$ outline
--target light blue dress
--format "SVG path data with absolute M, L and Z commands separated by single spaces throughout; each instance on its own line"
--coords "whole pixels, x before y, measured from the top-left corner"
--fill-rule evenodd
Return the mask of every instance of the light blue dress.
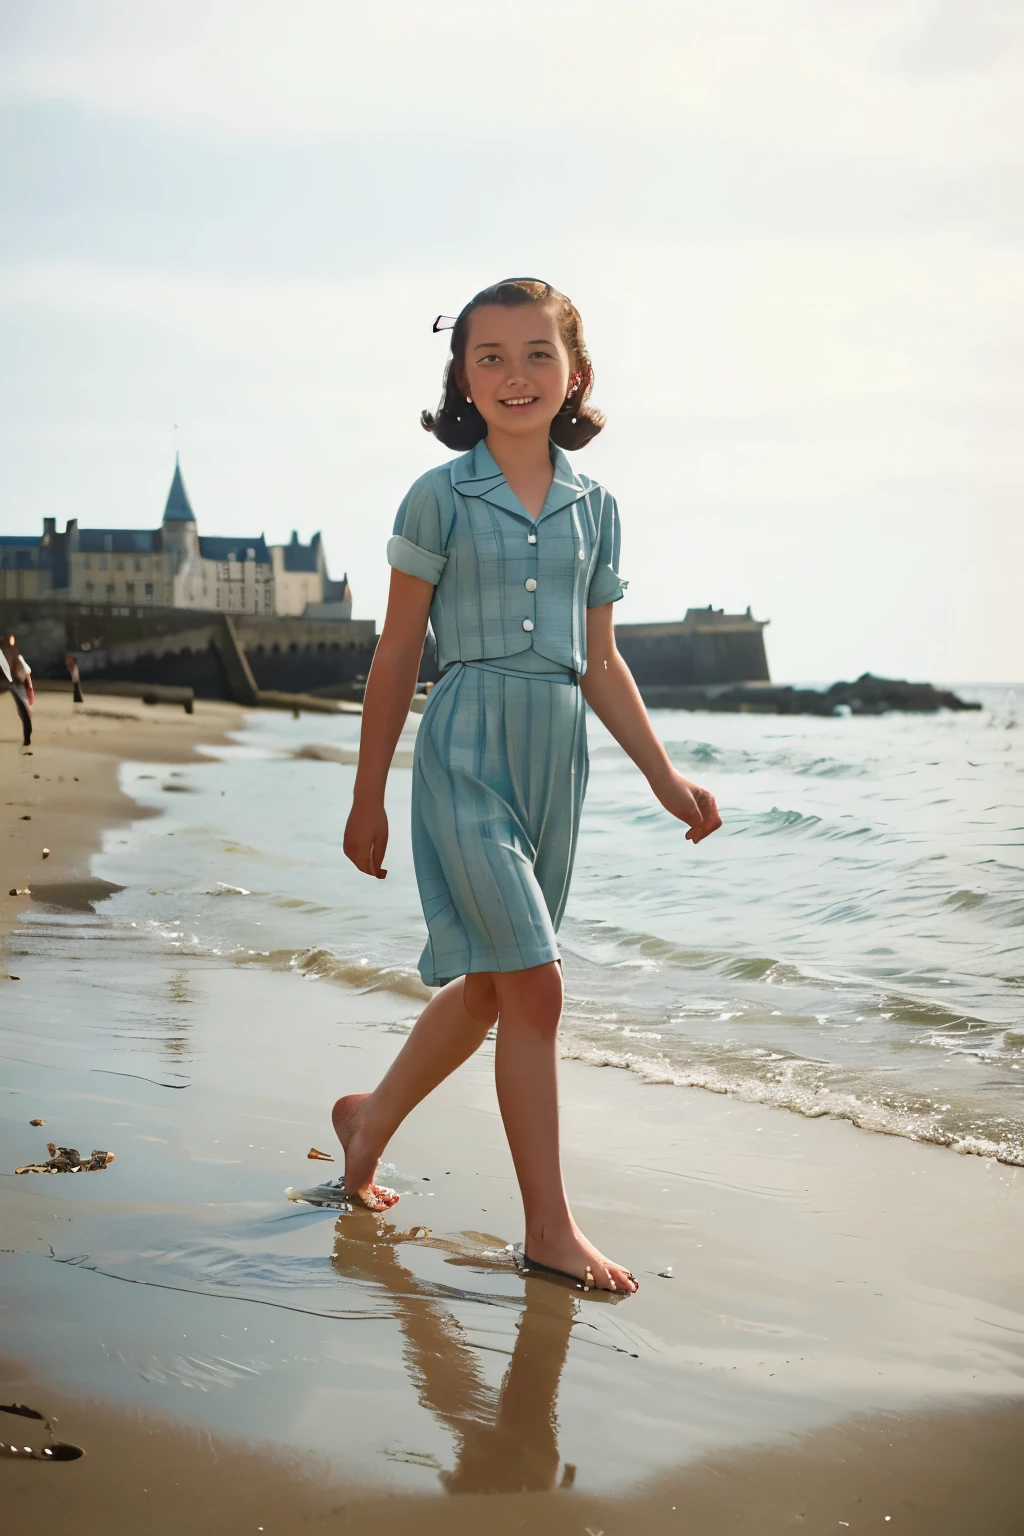
M 627 585 L 618 575 L 619 525 L 615 501 L 601 485 L 574 472 L 562 452 L 553 447 L 554 479 L 536 522 L 516 498 L 483 441 L 467 454 L 420 477 L 401 504 L 387 552 L 391 566 L 435 585 L 430 614 L 442 676 L 431 692 L 419 728 L 413 766 L 412 825 L 414 864 L 429 937 L 418 967 L 425 983 L 436 986 L 465 973 L 527 969 L 559 957 L 556 935 L 568 894 L 588 769 L 584 704 L 577 680 L 586 669 L 586 608 L 618 600 Z

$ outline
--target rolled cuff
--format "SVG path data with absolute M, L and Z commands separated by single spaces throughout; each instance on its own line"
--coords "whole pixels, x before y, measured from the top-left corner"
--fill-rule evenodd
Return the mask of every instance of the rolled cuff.
M 616 601 L 622 598 L 629 583 L 620 577 L 611 566 L 602 566 L 596 571 L 591 581 L 587 597 L 587 607 L 597 607 Z
M 387 547 L 387 560 L 392 567 L 405 573 L 436 585 L 444 570 L 448 557 L 425 549 L 402 536 L 396 535 L 389 539 Z

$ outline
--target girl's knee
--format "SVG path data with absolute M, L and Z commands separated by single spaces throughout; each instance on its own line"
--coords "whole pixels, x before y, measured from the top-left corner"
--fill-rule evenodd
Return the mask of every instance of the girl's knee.
M 562 975 L 559 963 L 554 961 L 523 971 L 495 975 L 498 1006 L 503 1017 L 514 1017 L 543 1032 L 552 1032 L 557 1029 L 562 1009 Z

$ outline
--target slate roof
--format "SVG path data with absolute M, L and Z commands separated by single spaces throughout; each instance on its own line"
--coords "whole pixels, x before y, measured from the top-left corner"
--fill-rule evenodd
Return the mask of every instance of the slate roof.
M 36 569 L 47 565 L 46 557 L 50 551 L 41 547 L 41 539 L 37 536 L 0 535 L 0 568 L 11 569 Z
M 250 548 L 255 551 L 255 564 L 270 565 L 270 556 L 263 534 L 258 537 L 239 537 L 199 536 L 200 555 L 204 559 L 221 562 L 233 559 L 244 563 L 247 558 L 247 552 Z
M 302 545 L 299 541 L 297 532 L 293 530 L 290 542 L 283 547 L 284 570 L 290 573 L 316 573 L 319 568 L 318 558 L 319 554 L 320 534 L 315 533 L 309 545 Z
M 162 550 L 161 530 L 149 531 L 117 529 L 110 530 L 96 529 L 80 529 L 78 535 L 78 547 L 80 552 L 88 554 L 102 554 L 106 553 L 129 554 L 157 553 Z
M 182 479 L 179 460 L 177 454 L 175 469 L 163 516 L 163 522 L 175 521 L 196 522 Z

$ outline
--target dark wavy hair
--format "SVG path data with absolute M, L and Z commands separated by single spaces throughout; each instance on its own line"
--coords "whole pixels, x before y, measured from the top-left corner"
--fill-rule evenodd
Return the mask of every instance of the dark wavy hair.
M 435 413 L 423 410 L 420 424 L 449 448 L 465 452 L 486 436 L 488 426 L 474 404 L 467 402 L 457 380 L 456 369 L 464 364 L 469 317 L 477 308 L 493 305 L 510 308 L 532 304 L 553 306 L 561 338 L 570 356 L 573 371 L 581 373 L 579 388 L 568 397 L 551 423 L 550 438 L 560 447 L 569 451 L 583 447 L 605 426 L 605 416 L 587 403 L 593 384 L 593 366 L 585 344 L 581 317 L 570 299 L 547 283 L 534 278 L 513 278 L 500 281 L 476 294 L 458 315 L 452 332 L 451 351 L 444 374 L 441 400 Z

